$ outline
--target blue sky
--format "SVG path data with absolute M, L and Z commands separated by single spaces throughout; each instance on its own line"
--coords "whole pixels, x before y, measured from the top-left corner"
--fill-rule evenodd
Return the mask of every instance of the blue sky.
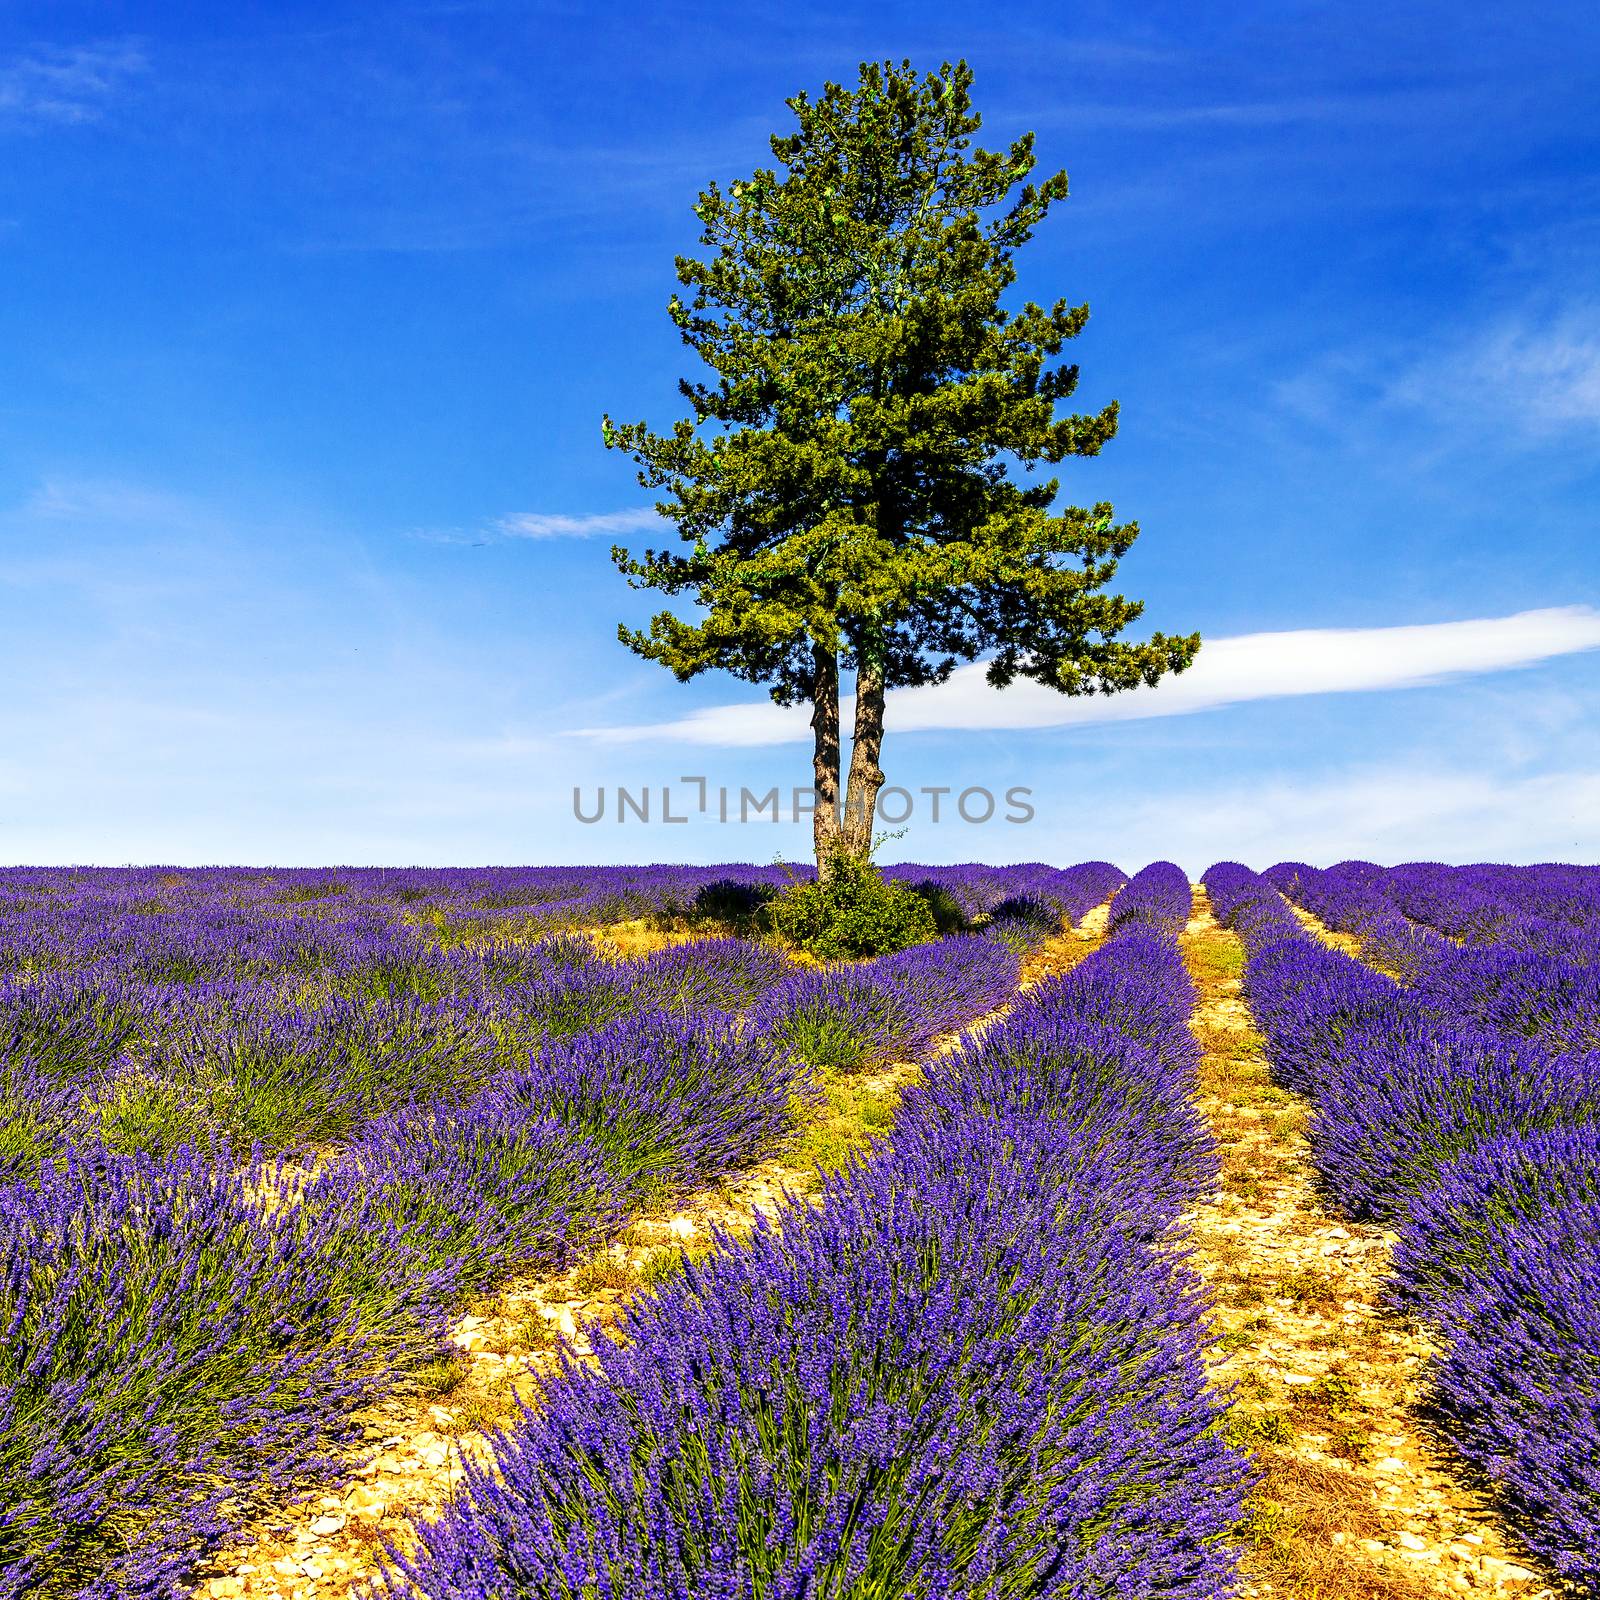
M 1146 530 L 1120 574 L 1154 624 L 1220 640 L 1197 690 L 1109 720 L 1060 722 L 971 695 L 892 710 L 884 763 L 899 784 L 1031 788 L 1029 825 L 917 821 L 885 853 L 930 860 L 1175 857 L 1197 871 L 1214 857 L 1600 859 L 1600 19 L 1592 5 L 1084 6 L 855 5 L 86 5 L 57 0 L 0 9 L 0 717 L 0 861 L 478 862 L 803 857 L 804 827 L 578 823 L 571 795 L 704 776 L 711 788 L 803 783 L 808 755 L 729 678 L 684 687 L 615 643 L 615 624 L 645 611 L 609 566 L 610 526 L 638 524 L 648 499 L 599 440 L 600 413 L 670 422 L 688 360 L 664 311 L 698 187 L 761 165 L 787 96 L 875 58 L 970 59 L 990 143 L 1036 129 L 1042 165 L 1068 169 L 1074 190 L 1023 255 L 1020 292 L 1091 303 L 1079 348 L 1084 407 L 1120 399 L 1124 426 L 1102 457 L 1063 469 L 1065 500 L 1111 499 Z

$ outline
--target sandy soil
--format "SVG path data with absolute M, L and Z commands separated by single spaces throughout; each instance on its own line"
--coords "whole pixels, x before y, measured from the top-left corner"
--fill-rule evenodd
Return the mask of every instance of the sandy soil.
M 1244 955 L 1237 939 L 1216 925 L 1200 889 L 1183 943 L 1200 998 L 1192 1025 L 1204 1049 L 1200 1103 L 1214 1126 L 1224 1156 L 1220 1189 L 1190 1218 L 1196 1263 L 1214 1294 L 1218 1381 L 1236 1386 L 1233 1435 L 1256 1452 L 1263 1476 L 1247 1529 L 1247 1595 L 1315 1599 L 1519 1594 L 1537 1600 L 1553 1593 L 1517 1556 L 1480 1497 L 1465 1486 L 1452 1459 L 1429 1440 L 1416 1415 L 1431 1347 L 1417 1328 L 1381 1303 L 1393 1237 L 1387 1230 L 1344 1221 L 1318 1203 L 1305 1136 L 1308 1102 L 1274 1085 L 1239 987 Z
M 641 1271 L 672 1250 L 709 1248 L 715 1229 L 736 1235 L 752 1226 L 758 1212 L 775 1217 L 791 1196 L 806 1196 L 816 1186 L 816 1170 L 790 1153 L 762 1163 L 732 1181 L 694 1193 L 666 1212 L 638 1218 L 607 1252 L 562 1274 L 516 1281 L 474 1305 L 452 1332 L 456 1356 L 434 1376 L 435 1393 L 398 1393 L 363 1415 L 369 1458 L 354 1467 L 345 1485 L 296 1504 L 280 1505 L 259 1520 L 247 1541 L 220 1553 L 206 1565 L 194 1591 L 201 1596 L 310 1600 L 344 1594 L 381 1573 L 387 1541 L 407 1544 L 412 1522 L 439 1514 L 463 1476 L 463 1456 L 488 1453 L 486 1431 L 515 1413 L 519 1399 L 532 1401 L 562 1339 L 580 1356 L 618 1319 L 622 1304 L 645 1287 Z M 1107 906 L 1089 912 L 1076 929 L 1044 942 L 1023 964 L 1024 987 L 1076 964 L 1103 940 Z M 887 1112 L 923 1068 L 908 1061 L 850 1081 L 851 1088 L 880 1101 Z M 650 945 L 649 929 L 619 941 L 631 955 Z M 954 1047 L 957 1035 L 936 1042 L 933 1058 Z

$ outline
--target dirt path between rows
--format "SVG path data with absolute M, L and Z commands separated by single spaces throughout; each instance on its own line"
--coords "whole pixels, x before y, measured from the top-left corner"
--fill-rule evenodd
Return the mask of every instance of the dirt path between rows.
M 362 1415 L 371 1456 L 342 1486 L 278 1509 L 251 1529 L 249 1541 L 217 1553 L 203 1566 L 194 1588 L 196 1596 L 247 1597 L 251 1600 L 328 1600 L 376 1577 L 384 1567 L 385 1541 L 406 1542 L 412 1523 L 439 1515 L 463 1476 L 463 1455 L 488 1455 L 486 1429 L 509 1417 L 554 1366 L 561 1338 L 582 1356 L 645 1284 L 644 1268 L 710 1244 L 715 1230 L 736 1234 L 751 1228 L 758 1214 L 776 1216 L 789 1196 L 814 1193 L 818 1177 L 804 1128 L 788 1150 L 728 1182 L 690 1195 L 669 1212 L 638 1218 L 608 1251 L 559 1275 L 519 1280 L 478 1302 L 453 1330 L 454 1358 L 424 1373 L 435 1393 L 397 1393 Z M 848 1079 L 849 1100 L 834 1120 L 883 1127 L 904 1089 L 921 1075 L 922 1065 L 909 1062 Z M 1047 940 L 1023 959 L 1022 987 L 1072 967 L 1103 941 L 1109 904 L 1094 908 L 1073 930 Z M 936 1041 L 930 1060 L 955 1047 L 959 1034 Z M 862 1126 L 841 1133 L 860 1143 Z M 974 1026 L 986 1027 L 1001 1011 Z
M 1554 1593 L 1516 1558 L 1481 1497 L 1464 1486 L 1416 1417 L 1431 1346 L 1414 1326 L 1382 1306 L 1393 1233 L 1339 1219 L 1318 1202 L 1305 1132 L 1309 1102 L 1275 1085 L 1240 992 L 1244 953 L 1237 937 L 1217 926 L 1199 888 L 1182 946 L 1199 995 L 1192 1026 L 1203 1049 L 1199 1099 L 1222 1148 L 1221 1188 L 1190 1220 L 1196 1263 L 1213 1294 L 1220 1382 L 1237 1385 L 1232 1426 L 1237 1439 L 1256 1453 L 1263 1477 L 1246 1529 L 1245 1595 L 1301 1600 L 1406 1600 L 1459 1595 L 1517 1595 L 1546 1600 Z

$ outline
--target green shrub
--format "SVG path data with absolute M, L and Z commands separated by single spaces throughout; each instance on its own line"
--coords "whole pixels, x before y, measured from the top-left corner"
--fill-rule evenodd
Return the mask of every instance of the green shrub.
M 817 881 L 793 884 L 768 904 L 765 917 L 772 930 L 796 947 L 824 960 L 868 957 L 894 952 L 938 937 L 938 924 L 929 900 L 905 884 L 886 881 L 869 860 L 840 854 L 831 858 L 826 871 Z
M 948 889 L 930 880 L 923 880 L 910 886 L 913 892 L 926 902 L 933 916 L 938 935 L 943 936 L 967 931 L 970 926 L 969 919 L 957 899 Z

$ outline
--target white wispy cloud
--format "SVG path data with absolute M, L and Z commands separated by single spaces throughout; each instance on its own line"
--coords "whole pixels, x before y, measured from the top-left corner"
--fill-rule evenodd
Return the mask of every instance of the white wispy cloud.
M 1585 305 L 1543 315 L 1527 313 L 1504 317 L 1420 360 L 1389 386 L 1387 399 L 1452 419 L 1469 418 L 1491 408 L 1498 424 L 1537 437 L 1600 428 L 1600 305 Z
M 14 514 L 50 523 L 93 522 L 112 525 L 188 526 L 195 521 L 199 509 L 192 499 L 138 484 L 114 479 L 78 478 L 50 478 L 39 483 Z
M 1600 301 L 1540 298 L 1516 309 L 1482 317 L 1470 326 L 1446 328 L 1402 346 L 1345 347 L 1331 352 L 1273 386 L 1276 398 L 1289 412 L 1313 424 L 1347 435 L 1375 421 L 1388 441 L 1398 425 L 1422 426 L 1447 447 L 1480 455 L 1500 448 L 1524 449 L 1579 439 L 1588 444 L 1600 427 Z
M 1375 628 L 1311 629 L 1249 634 L 1208 641 L 1187 673 L 1113 696 L 1066 697 L 1026 680 L 998 692 L 986 684 L 982 662 L 960 667 L 945 684 L 896 691 L 889 696 L 888 722 L 896 734 L 913 731 L 1031 729 L 1186 715 L 1239 703 L 1292 696 L 1394 690 L 1527 666 L 1600 647 L 1600 609 L 1576 605 L 1464 621 Z M 705 707 L 672 722 L 577 729 L 579 737 L 616 743 L 664 740 L 711 746 L 763 746 L 806 741 L 810 735 L 806 707 L 783 708 L 768 701 Z
M 668 526 L 652 508 L 634 508 L 620 511 L 574 515 L 550 513 L 516 513 L 498 519 L 494 526 L 499 533 L 509 537 L 540 540 L 553 539 L 582 539 L 657 530 Z
M 1080 125 L 1152 130 L 1210 126 L 1247 128 L 1276 127 L 1312 122 L 1340 122 L 1378 118 L 1388 122 L 1415 115 L 1417 107 L 1437 104 L 1438 96 L 1385 94 L 1381 95 L 1314 95 L 1291 98 L 1272 98 L 1219 101 L 1116 103 L 1072 102 L 1044 121 Z
M 1093 851 L 1132 866 L 1163 856 L 1177 860 L 1196 876 L 1218 858 L 1242 859 L 1258 868 L 1286 858 L 1325 863 L 1353 857 L 1391 863 L 1404 860 L 1503 861 L 1593 860 L 1600 856 L 1600 772 L 1579 769 L 1527 774 L 1396 764 L 1319 774 L 1245 779 L 1220 785 L 1127 794 L 1123 803 L 1101 808 Z M 1028 830 L 1028 846 L 1046 860 L 1052 847 L 1062 859 L 1076 847 L 1070 831 L 1082 829 L 1082 817 L 1074 817 L 1071 828 Z
M 143 52 L 129 42 L 40 49 L 0 62 L 0 119 L 40 123 L 81 123 L 95 120 L 129 80 L 143 72 L 148 65 Z

